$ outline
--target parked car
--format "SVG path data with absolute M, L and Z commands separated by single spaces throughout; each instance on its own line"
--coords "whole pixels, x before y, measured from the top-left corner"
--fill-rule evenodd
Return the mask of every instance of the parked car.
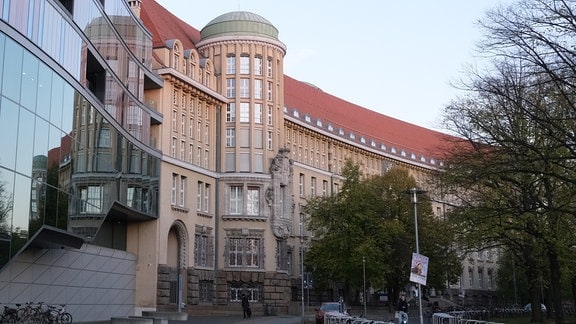
M 525 305 L 524 310 L 530 312 L 532 311 L 532 308 L 531 303 L 529 303 Z M 547 310 L 545 305 L 543 304 L 541 304 L 541 308 L 542 312 L 546 312 Z
M 349 310 L 347 309 L 345 304 L 341 304 L 338 302 L 323 302 L 319 308 L 315 308 L 316 313 L 315 318 L 315 324 L 324 324 L 324 318 L 325 314 L 332 314 L 344 316 L 349 316 Z

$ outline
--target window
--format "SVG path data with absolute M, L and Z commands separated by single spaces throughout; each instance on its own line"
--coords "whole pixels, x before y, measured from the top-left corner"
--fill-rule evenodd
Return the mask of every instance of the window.
M 273 89 L 273 84 L 272 82 L 268 82 L 267 85 L 267 99 L 268 101 L 272 101 L 273 99 L 272 93 Z
M 226 96 L 229 98 L 234 98 L 236 95 L 236 79 L 232 78 L 228 78 L 227 80 L 226 78 Z
M 235 128 L 227 128 L 226 131 L 226 147 L 235 147 L 235 141 L 236 135 Z
M 178 179 L 178 175 L 176 174 L 172 174 L 172 178 L 171 195 L 171 203 L 172 205 L 176 205 L 177 201 L 177 193 Z
M 473 287 L 473 284 L 474 280 L 473 275 L 474 273 L 472 268 L 470 267 L 468 270 L 469 287 Z
M 226 62 L 226 73 L 229 74 L 235 74 L 236 72 L 236 60 L 235 56 L 228 56 Z
M 228 240 L 228 266 L 233 267 L 240 267 L 257 268 L 261 267 L 260 262 L 261 249 L 262 249 L 261 243 L 261 238 L 257 237 L 230 237 Z
M 183 113 L 181 115 L 181 123 L 180 121 L 181 127 L 181 134 L 184 135 L 186 134 L 186 115 L 184 110 Z
M 322 193 L 323 197 L 326 197 L 327 196 L 328 188 L 328 181 L 324 180 L 323 179 L 322 186 Z
M 180 146 L 180 157 L 179 155 L 180 160 L 184 161 L 185 157 L 185 150 L 186 142 L 183 140 L 182 139 Z
M 204 185 L 204 212 L 209 212 L 210 200 L 210 184 L 206 183 Z
M 186 177 L 182 176 L 180 178 L 179 197 L 179 202 L 178 202 L 180 207 L 184 207 L 185 203 L 185 199 L 186 183 Z
M 243 197 L 242 186 L 231 186 L 230 189 L 230 214 L 237 215 L 242 214 L 243 204 Z
M 102 186 L 88 186 L 80 188 L 80 197 L 81 201 L 80 208 L 80 214 L 96 214 L 102 212 Z
M 209 150 L 207 149 L 205 149 L 204 156 L 204 162 L 203 167 L 207 169 L 209 166 L 209 156 L 210 158 Z
M 180 62 L 180 50 L 178 44 L 174 44 L 173 53 L 173 67 L 175 70 L 179 70 Z
M 193 156 L 194 150 L 194 146 L 193 144 L 189 144 L 188 159 L 189 162 L 192 163 L 194 162 Z
M 235 103 L 231 103 L 227 106 L 226 113 L 226 121 L 229 122 L 233 122 L 235 121 L 236 111 L 236 105 Z
M 250 72 L 250 57 L 245 55 L 242 55 L 240 58 L 240 74 L 249 74 Z
M 214 293 L 214 285 L 213 281 L 207 280 L 200 280 L 199 283 L 199 301 L 202 302 L 211 302 L 213 301 Z
M 271 105 L 268 105 L 267 123 L 268 125 L 272 125 L 272 121 L 273 121 L 272 117 L 272 113 L 273 109 Z
M 299 194 L 302 198 L 304 195 L 304 178 L 304 174 L 300 174 L 299 177 Z
M 483 268 L 478 268 L 478 286 L 479 288 L 483 288 Z
M 246 78 L 242 78 L 241 80 L 240 78 L 240 97 L 243 98 L 249 98 L 250 96 L 250 79 Z
M 211 237 L 206 234 L 200 233 L 196 233 L 195 236 L 194 260 L 196 266 L 211 266 L 212 264 L 211 260 L 212 254 L 212 241 Z
M 254 105 L 254 123 L 261 124 L 262 124 L 262 104 L 258 103 L 257 103 L 255 104 Z
M 176 108 L 175 107 L 172 111 L 172 130 L 173 132 L 177 132 L 178 131 L 177 124 L 177 120 L 178 112 Z
M 254 98 L 257 99 L 262 99 L 262 90 L 263 92 L 262 85 L 262 80 L 257 79 L 255 80 L 254 81 Z
M 202 209 L 202 198 L 203 182 L 199 181 L 198 180 L 197 187 L 197 203 L 196 209 L 197 211 L 201 211 Z
M 272 58 L 268 58 L 267 61 L 267 75 L 268 77 L 272 77 L 273 76 L 273 72 L 272 67 L 273 66 L 272 62 Z
M 197 148 L 196 161 L 196 165 L 200 166 L 201 160 L 201 155 L 202 149 L 200 146 L 198 147 Z
M 241 103 L 240 104 L 240 122 L 244 122 L 246 123 L 250 121 L 249 117 L 250 117 L 249 107 L 249 103 L 243 102 Z
M 190 138 L 194 138 L 194 118 L 192 117 L 190 117 L 189 124 L 189 136 Z
M 247 214 L 250 215 L 259 215 L 259 188 L 255 187 L 248 187 L 247 198 Z
M 246 294 L 248 298 L 249 302 L 253 303 L 254 302 L 260 302 L 260 289 L 258 286 L 251 283 L 246 284 L 241 282 L 232 282 L 230 285 L 230 302 L 240 302 L 242 294 Z
M 257 75 L 262 75 L 262 58 L 260 57 L 255 57 L 254 60 L 254 74 Z
M 272 131 L 268 131 L 267 134 L 267 148 L 268 150 L 272 150 L 273 148 L 273 133 Z
M 172 138 L 171 151 L 171 157 L 176 158 L 176 152 L 177 138 L 175 137 Z
M 209 144 L 209 126 L 207 123 L 205 126 L 204 139 L 205 137 L 205 144 Z
M 98 143 L 98 147 L 101 148 L 110 148 L 111 146 L 111 140 L 110 129 L 106 128 L 102 128 L 99 132 Z
M 314 197 L 316 196 L 316 179 L 315 177 L 311 177 L 311 185 L 310 183 L 311 196 Z

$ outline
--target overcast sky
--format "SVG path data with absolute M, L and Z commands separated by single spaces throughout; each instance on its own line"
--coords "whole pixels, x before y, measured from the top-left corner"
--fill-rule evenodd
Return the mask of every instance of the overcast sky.
M 339 1 L 305 0 L 278 1 L 270 0 L 227 0 L 205 1 L 175 0 L 156 0 L 163 6 L 180 18 L 199 30 L 214 18 L 231 11 L 250 11 L 268 19 L 279 31 L 279 38 L 287 47 L 284 73 L 292 78 L 314 84 L 325 92 L 386 115 L 428 128 L 442 130 L 440 123 L 443 107 L 458 95 L 458 91 L 450 84 L 463 76 L 464 65 L 476 62 L 476 43 L 481 40 L 482 33 L 477 24 L 478 20 L 484 18 L 486 10 L 502 5 L 509 5 L 514 0 L 416 0 L 408 1 L 374 0 Z

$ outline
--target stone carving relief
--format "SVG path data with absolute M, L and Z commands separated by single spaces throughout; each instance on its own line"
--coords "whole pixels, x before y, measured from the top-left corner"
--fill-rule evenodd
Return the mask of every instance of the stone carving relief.
M 272 178 L 270 187 L 266 190 L 265 197 L 267 203 L 271 208 L 271 227 L 276 237 L 281 238 L 286 238 L 291 235 L 294 217 L 294 201 L 292 193 L 293 165 L 293 161 L 289 158 L 290 150 L 286 148 L 281 148 L 271 164 L 270 171 Z

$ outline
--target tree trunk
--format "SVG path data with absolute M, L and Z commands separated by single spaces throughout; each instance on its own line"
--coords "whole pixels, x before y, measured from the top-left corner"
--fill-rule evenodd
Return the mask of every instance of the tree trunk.
M 553 247 L 548 250 L 550 266 L 550 275 L 553 304 L 555 313 L 555 323 L 559 324 L 563 323 L 564 319 L 563 309 L 562 305 L 561 286 L 560 277 L 561 279 L 561 272 L 557 254 Z

